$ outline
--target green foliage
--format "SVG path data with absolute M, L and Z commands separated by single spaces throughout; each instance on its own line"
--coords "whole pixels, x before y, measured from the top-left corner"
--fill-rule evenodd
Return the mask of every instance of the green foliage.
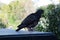
M 57 33 L 55 34 L 60 36 L 59 34 L 60 30 L 59 31 L 60 27 L 60 8 L 58 4 L 56 7 L 55 5 L 56 8 L 52 10 L 51 9 L 51 13 L 50 11 L 48 16 L 49 20 L 49 27 L 50 31 L 55 32 L 53 33 Z
M 60 4 L 59 5 L 53 5 L 53 4 L 49 5 L 46 8 L 41 8 L 44 9 L 45 12 L 44 12 L 44 14 L 42 15 L 42 19 L 44 17 L 44 19 L 43 20 L 39 20 L 42 21 L 42 23 L 38 24 L 37 28 L 36 28 L 38 31 L 47 31 L 47 32 L 54 32 L 58 36 L 58 38 L 60 38 Z M 40 25 L 44 25 L 44 27 Z M 44 21 L 46 21 L 44 22 Z M 44 20 L 45 19 L 45 20 Z M 46 28 L 46 29 L 45 29 Z
M 6 27 L 5 23 L 4 25 L 1 19 L 0 20 L 0 28 L 6 28 Z
M 6 28 L 6 25 L 2 23 L 0 23 L 0 28 Z

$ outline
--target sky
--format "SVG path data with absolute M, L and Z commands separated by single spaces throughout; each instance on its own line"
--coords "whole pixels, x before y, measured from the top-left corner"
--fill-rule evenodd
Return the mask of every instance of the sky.
M 34 2 L 34 6 L 38 7 L 42 6 L 46 6 L 46 5 L 54 3 L 55 5 L 58 4 L 59 4 L 59 0 L 51 0 L 53 1 L 49 0 L 31 0 Z
M 53 1 L 49 0 L 33 0 L 31 1 L 35 4 L 33 5 L 37 7 L 43 6 L 54 3 L 55 4 L 59 4 L 59 0 L 51 0 Z M 8 5 L 11 1 L 15 1 L 13 0 L 0 0 L 0 2 Z
M 13 0 L 0 0 L 1 3 L 8 4 L 12 1 L 15 1 Z
M 46 4 L 50 4 L 51 2 L 51 0 L 32 0 L 35 4 L 41 4 L 45 5 Z M 9 4 L 11 1 L 15 1 L 13 0 L 0 0 L 0 2 L 7 4 Z M 55 4 L 56 4 L 60 3 L 58 1 L 60 0 L 52 0 Z

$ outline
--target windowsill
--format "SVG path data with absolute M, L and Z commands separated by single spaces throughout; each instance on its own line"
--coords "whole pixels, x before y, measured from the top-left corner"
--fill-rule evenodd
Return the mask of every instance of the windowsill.
M 41 40 L 39 39 L 43 40 L 46 39 L 47 40 L 55 40 L 55 37 L 53 33 L 51 32 L 44 32 L 32 31 L 22 31 L 16 32 L 15 30 L 5 29 L 0 29 L 0 39 L 5 40 L 18 40 L 16 39 L 22 40 L 26 40 L 24 39 L 29 40 L 32 38 L 34 40 L 38 40 L 36 39 Z M 53 38 L 54 39 L 52 39 L 52 38 Z
M 46 34 L 44 35 L 54 34 L 51 32 L 44 32 L 32 31 L 20 31 L 16 32 L 15 30 L 5 29 L 0 29 L 0 35 L 14 35 L 21 34 L 19 35 L 26 34 L 39 34 L 43 35 Z

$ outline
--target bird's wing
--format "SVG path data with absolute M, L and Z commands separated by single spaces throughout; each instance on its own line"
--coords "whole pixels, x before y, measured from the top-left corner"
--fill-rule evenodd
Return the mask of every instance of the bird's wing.
M 22 21 L 22 24 L 26 24 L 26 25 L 34 23 L 35 20 L 36 22 L 36 18 L 34 14 L 32 14 L 28 16 Z

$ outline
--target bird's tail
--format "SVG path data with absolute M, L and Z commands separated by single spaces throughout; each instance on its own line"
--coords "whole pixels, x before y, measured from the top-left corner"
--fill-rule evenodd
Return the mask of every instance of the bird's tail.
M 20 29 L 18 29 L 20 28 L 16 29 L 17 33 Z
M 19 28 L 15 30 L 17 31 L 17 32 L 24 27 L 22 26 L 24 25 L 18 25 L 17 27 Z

